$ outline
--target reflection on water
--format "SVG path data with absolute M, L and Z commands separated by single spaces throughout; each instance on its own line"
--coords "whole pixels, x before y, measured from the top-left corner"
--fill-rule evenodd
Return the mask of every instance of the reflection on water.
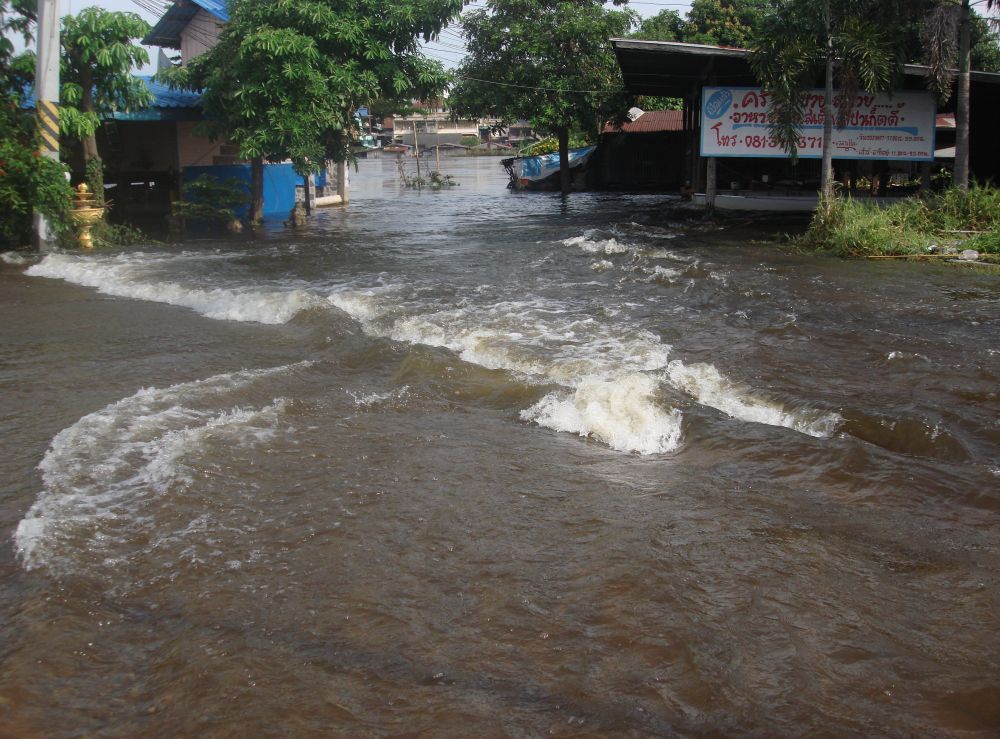
M 199 241 L 114 252 L 5 258 L 0 270 L 5 321 L 0 519 L 10 538 L 1 566 L 0 734 L 190 735 L 203 733 L 517 735 L 728 733 L 987 733 L 1000 725 L 998 624 L 998 281 L 938 266 L 847 263 L 795 254 L 761 243 L 765 230 L 744 222 L 707 223 L 660 195 L 581 194 L 570 198 L 509 193 L 496 159 L 443 160 L 461 186 L 442 193 L 399 189 L 394 160 L 360 161 L 349 208 L 322 210 L 301 233 L 271 225 L 263 238 Z

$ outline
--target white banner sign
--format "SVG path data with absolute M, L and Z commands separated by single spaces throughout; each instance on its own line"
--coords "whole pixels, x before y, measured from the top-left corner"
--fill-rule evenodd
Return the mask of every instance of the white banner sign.
M 933 161 L 934 157 L 936 108 L 933 94 L 921 92 L 897 92 L 892 94 L 860 93 L 844 128 L 833 128 L 833 158 L 845 159 Z M 705 87 L 702 92 L 701 153 L 708 157 L 764 157 L 785 158 L 789 155 L 777 144 L 769 130 L 769 95 L 759 88 L 729 87 Z M 798 156 L 805 158 L 822 158 L 824 95 L 822 89 L 808 92 L 805 116 L 799 130 Z

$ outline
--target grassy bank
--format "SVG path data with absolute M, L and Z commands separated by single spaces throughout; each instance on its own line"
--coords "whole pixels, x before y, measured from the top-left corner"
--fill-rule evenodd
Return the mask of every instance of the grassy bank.
M 1000 189 L 993 187 L 975 187 L 966 192 L 953 189 L 924 198 L 907 198 L 888 206 L 850 199 L 838 199 L 827 218 L 817 212 L 808 229 L 798 240 L 800 245 L 847 258 L 858 258 L 900 255 L 921 255 L 975 249 L 989 261 L 1000 261 Z

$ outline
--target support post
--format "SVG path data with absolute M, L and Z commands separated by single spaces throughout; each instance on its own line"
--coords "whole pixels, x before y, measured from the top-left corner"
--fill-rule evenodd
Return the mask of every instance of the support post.
M 717 186 L 717 160 L 714 156 L 705 158 L 706 164 L 706 185 L 705 189 L 706 211 L 710 214 L 714 213 L 716 204 Z
M 59 161 L 59 106 L 60 26 L 58 0 L 39 0 L 38 7 L 35 95 L 37 124 L 40 136 L 40 155 Z M 33 238 L 35 247 L 41 252 L 51 251 L 55 247 L 54 236 L 46 219 L 41 213 L 35 212 L 33 218 Z

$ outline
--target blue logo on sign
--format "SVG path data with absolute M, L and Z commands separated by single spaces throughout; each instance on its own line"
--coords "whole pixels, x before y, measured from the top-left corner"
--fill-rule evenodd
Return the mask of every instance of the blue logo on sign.
M 722 117 L 730 108 L 732 101 L 732 94 L 730 90 L 726 89 L 720 89 L 710 96 L 705 106 L 705 115 L 710 119 L 717 119 Z

